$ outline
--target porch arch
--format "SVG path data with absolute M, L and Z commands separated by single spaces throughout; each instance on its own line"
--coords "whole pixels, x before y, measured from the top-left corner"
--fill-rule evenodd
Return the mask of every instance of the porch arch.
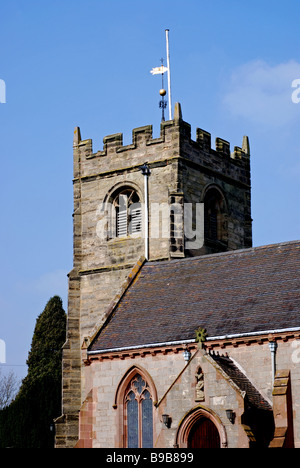
M 227 448 L 227 437 L 225 429 L 218 415 L 211 410 L 201 405 L 197 405 L 184 416 L 179 425 L 177 431 L 175 441 L 175 447 L 182 448 L 188 448 L 189 444 L 189 438 L 192 433 L 191 431 L 202 421 L 209 421 L 208 425 L 210 426 L 214 425 L 219 437 L 220 448 Z

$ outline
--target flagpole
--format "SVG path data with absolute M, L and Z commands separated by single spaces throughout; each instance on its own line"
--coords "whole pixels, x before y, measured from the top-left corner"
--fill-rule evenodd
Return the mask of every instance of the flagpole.
M 166 39 L 167 55 L 167 59 L 168 77 L 168 90 L 169 112 L 169 120 L 172 120 L 172 110 L 171 91 L 171 84 L 170 61 L 169 42 L 169 29 L 167 29 L 165 30 L 166 34 Z

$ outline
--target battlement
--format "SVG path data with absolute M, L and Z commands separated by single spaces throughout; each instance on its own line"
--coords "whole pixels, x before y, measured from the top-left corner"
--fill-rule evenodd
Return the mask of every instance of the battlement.
M 74 163 L 77 155 L 81 162 L 81 174 L 85 176 L 98 173 L 120 167 L 121 162 L 126 167 L 138 165 L 146 161 L 150 164 L 159 160 L 165 160 L 177 157 L 182 157 L 195 163 L 208 166 L 226 165 L 226 173 L 231 165 L 235 166 L 235 173 L 237 167 L 250 171 L 250 153 L 248 137 L 244 137 L 242 146 L 235 146 L 232 153 L 229 142 L 219 137 L 215 138 L 215 148 L 212 147 L 211 134 L 203 129 L 197 128 L 195 141 L 191 136 L 191 126 L 182 119 L 181 105 L 176 102 L 173 120 L 161 122 L 159 138 L 153 138 L 153 125 L 148 125 L 132 129 L 132 143 L 123 145 L 123 133 L 117 133 L 103 137 L 103 149 L 93 152 L 93 144 L 91 139 L 82 140 L 79 127 L 76 127 L 74 134 Z

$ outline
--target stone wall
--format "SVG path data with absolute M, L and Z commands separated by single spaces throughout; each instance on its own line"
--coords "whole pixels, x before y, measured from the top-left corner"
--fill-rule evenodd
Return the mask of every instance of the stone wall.
M 118 396 L 122 382 L 130 369 L 134 368 L 153 381 L 157 393 L 154 411 L 154 448 L 173 448 L 178 441 L 180 428 L 188 414 L 194 409 L 199 408 L 215 419 L 222 435 L 221 444 L 230 448 L 248 448 L 250 443 L 246 427 L 243 426 L 244 401 L 242 395 L 225 374 L 221 372 L 193 346 L 192 358 L 187 366 L 184 360 L 182 348 L 175 353 L 162 349 L 142 354 L 138 352 L 116 357 L 102 355 L 100 360 L 95 359 L 84 370 L 85 378 L 86 396 L 90 402 L 91 391 L 94 395 L 94 412 L 90 415 L 93 419 L 93 431 L 91 443 L 93 447 L 111 448 L 124 446 L 122 427 L 124 414 L 121 400 Z M 272 404 L 272 374 L 271 355 L 268 340 L 262 344 L 256 343 L 234 347 L 219 348 L 218 352 L 221 354 L 226 352 L 240 367 L 251 382 L 260 392 L 262 396 Z M 293 427 L 296 447 L 300 447 L 300 425 L 299 398 L 300 372 L 293 356 L 293 341 L 279 341 L 277 357 L 277 369 L 290 369 L 291 379 L 291 390 L 293 402 Z M 200 365 L 204 375 L 204 398 L 199 401 L 196 391 L 196 373 Z M 171 419 L 170 428 L 165 427 L 162 422 L 162 414 L 168 414 Z M 234 425 L 226 417 L 226 409 L 232 409 L 235 414 Z

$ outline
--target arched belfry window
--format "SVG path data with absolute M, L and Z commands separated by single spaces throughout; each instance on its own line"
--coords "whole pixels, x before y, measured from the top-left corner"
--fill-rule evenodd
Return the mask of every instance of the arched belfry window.
M 204 202 L 204 226 L 205 240 L 209 242 L 215 243 L 217 242 L 221 243 L 226 244 L 228 239 L 227 226 L 227 214 L 226 203 L 224 197 L 222 193 L 218 188 L 213 187 L 208 189 L 205 195 Z
M 112 211 L 110 215 L 110 222 L 109 237 L 111 238 L 120 237 L 125 237 L 141 233 L 142 229 L 142 207 L 139 196 L 136 190 L 130 187 L 124 187 L 115 192 L 111 199 L 110 203 L 111 205 Z
M 136 374 L 134 378 L 130 382 L 125 393 L 124 404 L 124 413 L 125 431 L 126 447 L 131 448 L 153 448 L 153 402 L 149 387 L 147 383 L 140 374 Z

